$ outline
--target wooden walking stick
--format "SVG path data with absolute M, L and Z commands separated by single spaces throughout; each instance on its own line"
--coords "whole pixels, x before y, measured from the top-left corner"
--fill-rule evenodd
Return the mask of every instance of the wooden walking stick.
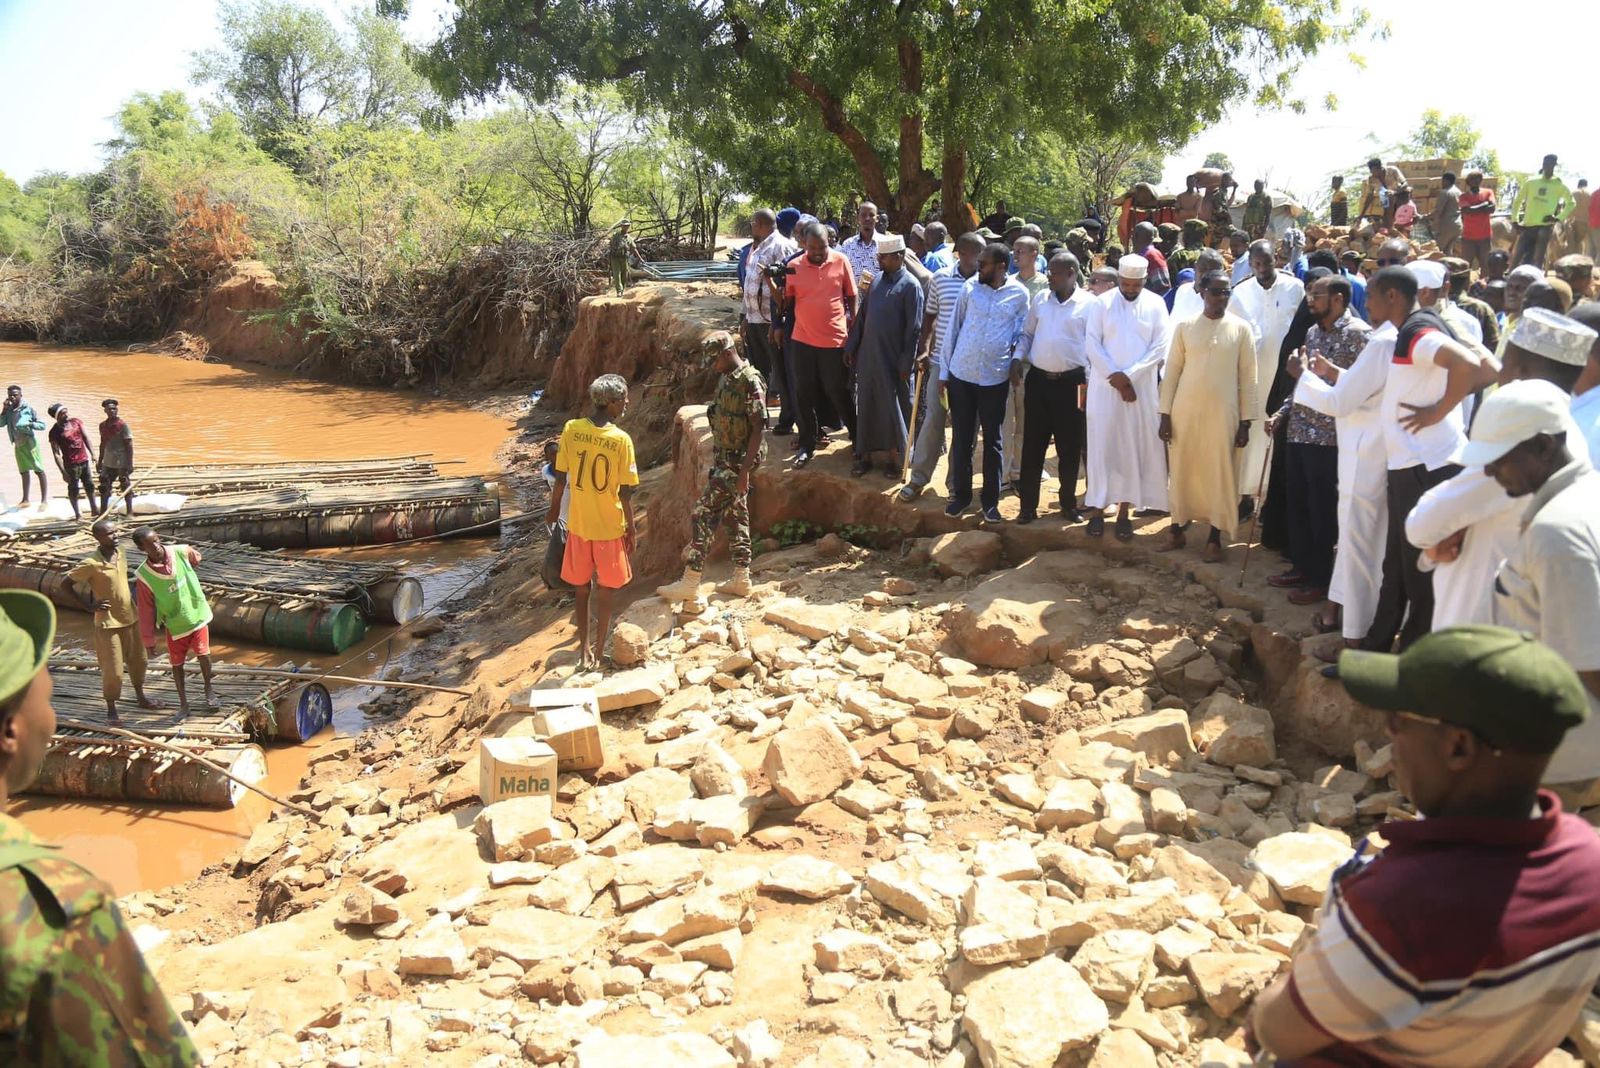
M 1251 549 L 1254 542 L 1262 509 L 1262 497 L 1276 435 L 1269 434 L 1262 468 L 1254 501 L 1255 505 L 1251 519 L 1251 531 L 1246 543 L 1243 563 L 1239 579 L 1238 586 L 1243 587 Z
M 907 480 L 913 447 L 918 433 L 917 426 L 921 397 L 925 385 L 924 376 L 918 376 L 915 361 L 913 367 L 912 382 L 914 387 L 910 422 L 908 426 L 906 444 L 903 450 L 902 467 L 900 480 L 903 484 Z

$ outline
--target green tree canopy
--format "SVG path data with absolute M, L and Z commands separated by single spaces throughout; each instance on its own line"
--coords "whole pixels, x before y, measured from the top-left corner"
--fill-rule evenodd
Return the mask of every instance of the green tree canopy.
M 1108 138 L 1153 147 L 1180 144 L 1253 89 L 1259 103 L 1291 105 L 1290 76 L 1302 58 L 1357 31 L 1365 22 L 1364 11 L 1341 23 L 1338 0 L 1219 0 L 1203 7 L 1190 0 L 1082 0 L 1072 3 L 999 0 L 976 5 L 965 0 L 825 0 L 795 6 L 689 0 L 459 0 L 452 23 L 420 56 L 420 67 L 444 97 L 484 100 L 508 89 L 544 101 L 558 96 L 568 84 L 617 84 L 637 109 L 663 111 L 677 128 L 707 128 L 709 110 L 733 107 L 757 130 L 804 112 L 851 160 L 865 194 L 902 220 L 915 219 L 928 199 L 943 189 L 947 218 L 960 207 L 970 165 L 1048 129 L 1072 140 Z M 405 11 L 405 0 L 380 0 L 380 9 L 391 16 Z M 725 145 L 710 143 L 703 150 L 721 157 Z M 749 162 L 730 153 L 723 163 Z
M 1481 169 L 1488 173 L 1498 173 L 1500 166 L 1496 150 L 1481 148 L 1481 135 L 1469 117 L 1463 114 L 1444 115 L 1439 109 L 1428 109 L 1423 112 L 1418 125 L 1404 142 L 1396 146 L 1395 153 L 1409 159 L 1450 158 L 1466 160 L 1469 166 Z
M 395 23 L 371 12 L 353 11 L 348 29 L 342 32 L 323 12 L 285 0 L 223 0 L 218 9 L 223 46 L 195 55 L 192 74 L 197 83 L 215 85 L 223 102 L 257 143 L 280 159 L 290 160 L 291 146 L 317 123 L 357 123 L 370 128 L 421 121 L 435 102 L 425 83 L 406 60 L 404 42 Z

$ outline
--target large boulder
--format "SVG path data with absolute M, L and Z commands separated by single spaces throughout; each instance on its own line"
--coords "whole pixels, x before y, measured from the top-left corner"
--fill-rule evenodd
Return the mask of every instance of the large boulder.
M 1051 568 L 1038 562 L 1041 558 L 1059 555 L 1049 553 L 1033 557 L 1016 568 L 991 576 L 973 589 L 965 601 L 952 609 L 944 618 L 951 638 L 965 659 L 987 666 L 1016 669 L 1055 659 L 1081 644 L 1081 636 L 1093 617 L 1092 609 L 1051 577 Z
M 1003 551 L 1003 542 L 999 534 L 981 530 L 963 530 L 942 535 L 933 540 L 930 550 L 930 560 L 942 575 L 968 577 L 994 570 L 1000 563 Z

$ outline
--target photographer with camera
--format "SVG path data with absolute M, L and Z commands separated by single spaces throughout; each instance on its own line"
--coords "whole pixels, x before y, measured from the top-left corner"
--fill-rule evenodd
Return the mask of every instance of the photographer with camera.
M 769 396 L 778 395 L 781 399 L 779 426 L 793 426 L 792 389 L 782 346 L 775 337 L 775 311 L 782 303 L 786 261 L 798 252 L 798 245 L 780 231 L 778 214 L 764 207 L 751 216 L 752 242 L 747 253 L 742 294 L 745 349 L 750 361 L 765 379 Z M 790 207 L 784 211 L 800 214 Z

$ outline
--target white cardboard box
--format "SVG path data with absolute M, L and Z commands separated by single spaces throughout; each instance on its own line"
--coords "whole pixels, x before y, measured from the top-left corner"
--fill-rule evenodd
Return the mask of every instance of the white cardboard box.
M 553 809 L 558 760 L 555 750 L 542 741 L 525 737 L 491 737 L 480 739 L 480 797 L 485 806 L 511 797 L 548 796 Z

